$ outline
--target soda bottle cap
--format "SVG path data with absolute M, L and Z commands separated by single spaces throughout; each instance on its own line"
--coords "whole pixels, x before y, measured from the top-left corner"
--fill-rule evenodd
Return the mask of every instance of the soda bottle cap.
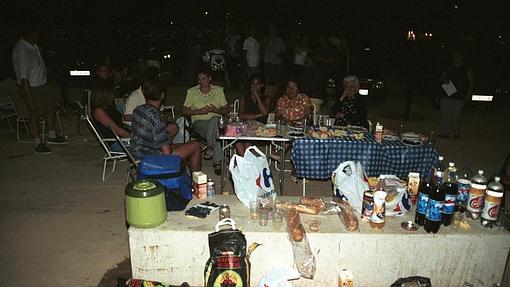
M 455 164 L 453 162 L 449 162 L 449 167 L 453 167 Z
M 501 177 L 497 176 L 495 177 L 494 178 L 495 183 L 496 182 L 500 182 L 500 178 Z
M 445 158 L 442 156 L 440 156 L 437 158 L 441 161 Z
M 485 174 L 484 173 L 484 171 L 482 170 L 478 170 L 478 174 L 481 175 Z

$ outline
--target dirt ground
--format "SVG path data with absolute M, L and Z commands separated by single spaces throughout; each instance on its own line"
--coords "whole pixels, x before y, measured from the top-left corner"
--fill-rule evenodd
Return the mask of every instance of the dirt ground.
M 31 143 L 19 143 L 3 121 L 0 130 L 0 181 L 2 197 L 0 201 L 0 286 L 116 286 L 117 276 L 129 276 L 129 258 L 128 239 L 124 216 L 124 188 L 126 181 L 126 162 L 121 162 L 107 181 L 101 182 L 102 159 L 103 153 L 98 144 L 83 125 L 82 133 L 77 132 L 77 115 L 69 111 L 63 115 L 65 129 L 70 138 L 69 144 L 62 146 L 52 146 L 52 155 L 34 155 Z M 463 132 L 460 140 L 445 139 L 437 140 L 437 148 L 447 161 L 453 161 L 462 166 L 468 161 L 472 170 L 483 169 L 490 176 L 498 171 L 510 150 L 510 121 L 508 115 L 508 106 L 489 111 L 475 106 L 467 106 L 462 116 Z M 422 97 L 416 100 L 414 107 L 415 113 L 414 120 L 403 123 L 406 129 L 424 132 L 437 129 L 439 125 L 439 113 L 430 100 Z M 398 117 L 402 105 L 401 101 L 390 93 L 384 105 L 371 107 L 368 117 L 374 122 L 378 121 L 391 128 L 398 128 L 401 123 Z M 331 194 L 331 184 L 327 181 L 308 181 L 307 193 L 327 196 Z M 179 109 L 184 97 L 184 88 L 170 88 L 167 104 L 176 103 Z M 286 194 L 297 195 L 301 193 L 301 185 L 287 182 Z M 204 171 L 213 176 L 211 161 L 204 161 Z M 237 95 L 226 91 L 230 100 Z M 212 176 L 218 184 L 220 177 Z

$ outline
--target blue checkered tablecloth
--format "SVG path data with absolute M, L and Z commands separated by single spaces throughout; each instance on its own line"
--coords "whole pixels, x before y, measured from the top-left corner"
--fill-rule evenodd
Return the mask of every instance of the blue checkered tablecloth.
M 324 140 L 311 138 L 305 138 L 295 139 L 293 142 L 291 157 L 296 169 L 296 176 L 301 177 L 315 179 L 328 179 L 339 164 L 345 161 L 359 161 L 363 167 L 368 176 L 378 176 L 381 174 L 392 174 L 402 177 L 407 176 L 409 172 L 419 172 L 421 176 L 430 174 L 432 166 L 437 160 L 438 156 L 437 150 L 430 144 L 425 144 L 418 146 L 412 146 L 406 145 L 398 141 L 384 141 L 380 144 L 375 141 L 372 136 L 367 134 L 364 139 L 358 140 L 347 138 L 333 138 Z

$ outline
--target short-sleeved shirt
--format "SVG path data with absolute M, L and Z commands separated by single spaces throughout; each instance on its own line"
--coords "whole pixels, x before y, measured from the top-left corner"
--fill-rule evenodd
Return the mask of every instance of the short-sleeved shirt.
M 183 106 L 194 110 L 200 109 L 208 105 L 213 105 L 220 108 L 228 104 L 227 103 L 226 98 L 222 88 L 211 84 L 210 92 L 206 95 L 202 94 L 200 90 L 199 85 L 197 85 L 188 89 L 185 101 Z M 193 123 L 194 122 L 200 120 L 208 120 L 213 117 L 219 115 L 215 113 L 209 113 L 202 115 L 195 115 L 191 117 Z
M 295 98 L 291 99 L 286 95 L 282 96 L 278 99 L 277 106 L 277 110 L 281 113 L 284 120 L 289 122 L 299 120 L 304 118 L 308 115 L 305 114 L 305 108 L 311 106 L 311 102 L 308 96 L 302 94 L 298 94 Z
M 132 115 L 134 111 L 135 108 L 141 105 L 144 105 L 146 102 L 144 95 L 143 95 L 141 87 L 134 91 L 130 94 L 126 101 L 125 106 L 124 114 L 128 115 Z
M 243 43 L 243 48 L 246 52 L 246 59 L 248 67 L 255 67 L 259 66 L 260 58 L 260 46 L 256 39 L 252 37 L 248 37 Z
M 133 113 L 131 137 L 130 145 L 131 153 L 136 160 L 142 159 L 144 155 L 158 155 L 162 154 L 162 146 L 166 144 L 170 144 L 166 130 L 166 124 L 160 112 L 154 107 L 148 104 L 146 104 L 136 107 Z
M 18 84 L 21 84 L 21 79 L 27 79 L 31 87 L 39 87 L 47 83 L 47 73 L 45 64 L 38 47 L 36 44 L 32 45 L 22 38 L 16 42 L 12 52 L 12 59 L 13 67 L 15 71 Z

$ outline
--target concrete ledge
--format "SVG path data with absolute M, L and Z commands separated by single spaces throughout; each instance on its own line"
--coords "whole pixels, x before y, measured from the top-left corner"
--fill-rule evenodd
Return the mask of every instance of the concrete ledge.
M 400 229 L 400 221 L 412 219 L 412 216 L 389 218 L 383 231 L 374 230 L 366 223 L 361 223 L 360 233 L 346 233 L 337 215 L 323 216 L 301 215 L 302 223 L 315 218 L 322 222 L 320 233 L 307 232 L 312 251 L 316 255 L 317 269 L 314 280 L 302 279 L 292 282 L 293 286 L 336 286 L 339 270 L 344 267 L 353 271 L 356 286 L 388 286 L 400 277 L 416 275 L 430 277 L 434 286 L 461 286 L 465 280 L 479 286 L 489 286 L 497 282 L 501 282 L 510 247 L 510 234 L 504 229 L 483 229 L 478 222 L 473 222 L 470 230 L 461 230 L 456 226 L 442 227 L 438 234 L 427 234 L 422 228 L 414 233 Z M 166 222 L 156 228 L 148 229 L 129 228 L 129 239 L 133 277 L 160 281 L 173 284 L 179 284 L 185 281 L 194 286 L 203 286 L 203 273 L 205 263 L 209 256 L 207 235 L 212 232 L 219 215 L 215 212 L 205 219 L 186 217 L 183 212 L 170 212 Z M 255 242 L 262 244 L 251 256 L 251 286 L 257 286 L 259 280 L 265 272 L 278 265 L 293 266 L 292 248 L 285 231 L 273 232 L 270 221 L 267 227 L 260 227 L 257 222 L 249 222 L 249 211 L 233 196 L 217 196 L 210 200 L 219 203 L 229 203 L 232 215 L 247 238 L 248 243 Z M 279 199 L 297 201 L 297 197 L 281 197 Z M 197 204 L 199 200 L 193 200 L 189 206 Z

